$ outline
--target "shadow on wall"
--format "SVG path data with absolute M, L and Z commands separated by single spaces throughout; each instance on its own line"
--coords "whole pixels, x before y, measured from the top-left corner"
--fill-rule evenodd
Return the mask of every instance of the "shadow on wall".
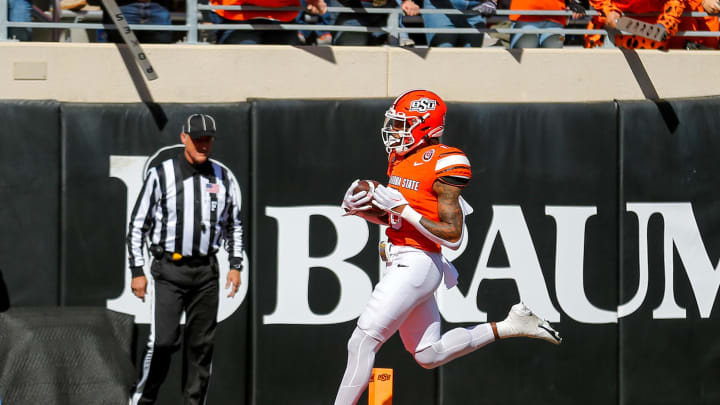
M 10 306 L 10 302 L 6 284 L 3 277 L 2 269 L 0 269 L 0 312 L 4 312 L 8 310 Z

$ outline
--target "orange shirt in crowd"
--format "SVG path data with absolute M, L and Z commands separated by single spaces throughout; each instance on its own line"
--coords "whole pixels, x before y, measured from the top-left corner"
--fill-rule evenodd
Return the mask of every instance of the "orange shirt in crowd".
M 710 16 L 706 17 L 682 17 L 679 28 L 680 31 L 720 31 L 720 23 L 717 16 Z M 719 41 L 718 37 L 695 37 L 691 38 L 683 37 L 679 37 L 675 40 L 682 40 L 683 44 L 679 47 L 684 47 L 685 41 L 690 40 L 712 49 L 717 49 L 719 45 Z M 686 9 L 686 11 L 706 12 L 702 6 L 702 0 L 689 0 L 690 9 Z M 670 47 L 673 48 L 672 44 Z
M 554 10 L 554 11 L 566 9 L 565 0 L 512 0 L 510 7 L 511 10 Z M 544 21 L 548 20 L 557 22 L 563 25 L 566 25 L 567 21 L 566 17 L 560 16 L 531 16 L 511 15 L 510 19 L 514 21 L 534 22 L 535 21 Z
M 669 35 L 669 40 L 658 42 L 642 37 L 634 35 L 616 35 L 614 43 L 618 46 L 630 49 L 660 49 L 683 48 L 688 38 L 682 37 L 672 37 L 680 30 L 718 30 L 717 17 L 694 18 L 681 16 L 684 11 L 703 11 L 700 0 L 590 0 L 590 4 L 605 15 L 613 11 L 620 14 L 631 13 L 653 13 L 659 15 L 646 17 L 633 16 L 633 18 L 653 24 L 659 23 L 665 27 Z M 585 39 L 585 47 L 601 46 L 602 42 L 602 35 L 587 35 Z M 601 29 L 605 23 L 605 16 L 597 16 L 592 19 L 587 29 Z M 711 47 L 717 47 L 717 38 L 692 38 L 693 41 Z
M 244 11 L 214 10 L 222 17 L 230 20 L 243 21 L 254 19 L 265 19 L 286 22 L 294 20 L 298 15 L 300 11 Z M 211 5 L 242 5 L 268 7 L 297 7 L 301 6 L 300 0 L 211 0 Z

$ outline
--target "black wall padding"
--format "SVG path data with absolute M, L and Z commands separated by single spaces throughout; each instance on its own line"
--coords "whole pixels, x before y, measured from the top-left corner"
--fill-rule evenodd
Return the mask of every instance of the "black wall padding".
M 449 104 L 443 142 L 466 151 L 472 166 L 474 177 L 462 195 L 476 210 L 467 219 L 469 243 L 463 255 L 453 262 L 461 274 L 458 287 L 467 294 L 493 216 L 492 205 L 520 206 L 535 249 L 524 254 L 537 255 L 548 292 L 554 307 L 561 313 L 561 323 L 555 324 L 565 340 L 559 348 L 541 341 L 521 339 L 497 342 L 441 368 L 441 397 L 445 404 L 476 403 L 526 404 L 536 402 L 559 404 L 576 404 L 580 396 L 584 404 L 604 405 L 614 403 L 617 396 L 617 324 L 594 325 L 579 322 L 566 314 L 557 301 L 555 276 L 557 231 L 555 220 L 546 213 L 546 206 L 596 206 L 598 212 L 586 222 L 584 268 L 577 268 L 584 273 L 587 299 L 601 309 L 614 310 L 617 298 L 617 259 L 617 152 L 615 106 L 608 103 L 562 104 Z M 481 281 L 477 301 L 477 306 L 488 314 L 488 321 L 499 321 L 505 318 L 510 307 L 521 299 L 514 281 L 505 279 Z M 497 238 L 487 266 L 500 267 L 509 266 L 504 239 Z M 583 369 L 592 363 L 592 379 L 577 370 Z M 458 325 L 445 324 L 444 331 Z
M 520 296 L 518 283 L 508 278 L 485 279 L 471 292 L 472 279 L 479 272 L 533 272 L 532 266 L 517 266 L 517 257 L 536 259 L 540 279 L 532 291 L 546 290 L 549 304 L 559 317 L 556 326 L 566 340 L 558 347 L 539 341 L 520 339 L 498 342 L 433 371 L 420 368 L 395 335 L 378 352 L 375 366 L 395 368 L 395 404 L 431 405 L 552 403 L 601 405 L 720 404 L 720 352 L 717 299 L 720 223 L 718 200 L 720 97 L 654 103 L 647 101 L 584 103 L 450 103 L 443 143 L 465 150 L 473 167 L 473 179 L 463 194 L 476 211 L 467 218 L 468 246 L 456 260 L 461 295 L 478 294 L 465 301 L 469 308 L 487 313 L 487 321 L 501 321 Z M 80 404 L 127 399 L 150 328 L 137 324 L 131 348 L 103 337 L 114 335 L 102 308 L 124 291 L 128 192 L 123 182 L 110 176 L 110 156 L 149 156 L 162 147 L 178 143 L 181 123 L 190 113 L 205 112 L 215 116 L 219 127 L 213 155 L 236 174 L 242 190 L 245 240 L 251 261 L 249 293 L 237 311 L 219 325 L 208 404 L 309 405 L 332 403 L 346 364 L 346 344 L 357 319 L 323 323 L 319 318 L 332 313 L 341 298 L 340 278 L 321 260 L 358 235 L 336 232 L 342 217 L 339 207 L 347 186 L 356 178 L 386 180 L 387 156 L 379 134 L 390 99 L 363 100 L 252 100 L 248 103 L 156 106 L 155 115 L 143 104 L 85 104 L 14 101 L 0 102 L 0 116 L 6 128 L 0 134 L 0 222 L 6 231 L 0 239 L 0 268 L 10 296 L 11 311 L 0 315 L 0 396 L 5 404 L 55 404 L 19 391 L 34 388 L 63 401 L 82 391 L 69 384 L 51 384 L 79 377 L 78 360 L 95 359 L 109 368 L 94 370 L 112 388 Z M 342 262 L 352 266 L 361 283 L 379 282 L 378 226 L 367 224 L 368 238 Z M 648 290 L 636 310 L 618 319 L 590 322 L 564 293 L 584 294 L 582 304 L 605 316 L 631 300 L 640 285 L 640 270 L 648 265 Z M 490 233 L 498 212 L 519 214 L 518 230 L 526 231 L 532 246 L 510 254 L 519 241 Z M 579 228 L 584 234 L 558 245 L 562 231 L 551 211 L 595 210 Z M 182 404 L 179 355 L 160 393 L 159 405 Z M 271 321 L 283 298 L 278 287 L 299 271 L 310 275 L 287 289 L 303 307 L 285 306 L 286 319 Z M 628 205 L 663 211 L 648 218 L 646 236 Z M 73 305 L 97 308 L 103 315 L 84 309 L 29 309 L 31 305 Z M 576 240 L 583 252 L 571 267 L 557 261 L 568 258 Z M 571 292 L 561 270 L 584 279 Z M 670 302 L 674 316 L 657 316 L 662 303 Z M 30 327 L 63 331 L 32 336 Z M 10 371 L 25 373 L 21 379 L 7 380 Z M 125 360 L 136 362 L 135 370 L 125 365 L 109 369 Z M 443 330 L 470 324 L 444 322 Z M 154 119 L 160 114 L 168 119 L 164 127 Z M 297 313 L 318 322 L 298 322 Z M 639 257 L 644 241 L 647 245 L 647 258 Z M 76 345 L 76 339 L 96 339 Z M 347 289 L 359 291 L 358 282 Z
M 10 306 L 9 297 L 7 286 L 2 273 L 2 269 L 0 269 L 0 313 L 8 310 Z
M 59 103 L 52 101 L 0 101 L 0 119 L 3 123 L 0 138 L 0 220 L 4 230 L 0 240 L 0 267 L 3 271 L 10 295 L 10 305 L 58 305 L 59 253 L 58 227 L 59 223 L 60 157 L 60 126 Z
M 642 304 L 635 312 L 620 320 L 620 357 L 622 394 L 620 398 L 622 404 L 720 404 L 720 341 L 716 338 L 720 332 L 717 288 L 710 302 L 714 302 L 709 318 L 701 318 L 695 291 L 677 247 L 671 247 L 673 297 L 678 306 L 686 311 L 685 317 L 674 319 L 654 319 L 654 311 L 662 304 L 666 288 L 663 238 L 668 226 L 666 217 L 657 214 L 649 219 L 647 236 L 641 235 L 648 242 L 648 291 Z M 696 259 L 708 260 L 717 281 L 718 275 L 717 267 L 720 256 L 720 188 L 718 184 L 720 140 L 717 133 L 720 126 L 720 98 L 700 98 L 667 102 L 680 123 L 672 134 L 664 122 L 662 111 L 653 103 L 645 101 L 620 102 L 620 132 L 623 148 L 622 203 L 690 203 L 696 224 L 684 219 L 685 235 L 698 232 L 703 244 L 691 252 L 682 252 L 685 261 Z M 639 287 L 638 220 L 634 214 L 628 213 L 624 217 L 623 245 L 625 249 L 620 296 L 620 303 L 629 302 Z
M 105 306 L 106 300 L 120 296 L 124 286 L 127 223 L 126 212 L 127 190 L 123 182 L 110 176 L 110 156 L 150 156 L 163 147 L 180 143 L 180 135 L 184 121 L 191 113 L 206 113 L 214 117 L 218 126 L 212 157 L 229 167 L 239 182 L 243 199 L 242 216 L 245 234 L 245 243 L 249 245 L 250 219 L 250 142 L 249 103 L 221 104 L 164 104 L 159 106 L 168 119 L 168 123 L 160 130 L 151 112 L 144 104 L 62 104 L 62 129 L 66 182 L 62 197 L 64 206 L 63 225 L 64 249 L 62 256 L 67 275 L 63 294 L 66 305 L 84 305 Z M 248 394 L 246 390 L 246 370 L 250 347 L 247 340 L 249 317 L 247 299 L 244 304 L 218 327 L 216 355 L 213 364 L 213 378 L 207 401 L 219 401 L 228 396 L 243 401 Z M 181 380 L 182 360 L 180 352 L 174 358 L 168 379 L 161 389 L 158 405 L 169 405 L 182 403 Z M 140 365 L 149 330 L 148 325 L 140 325 L 137 341 L 138 350 L 136 361 Z M 162 155 L 167 157 L 179 153 L 175 150 Z M 134 204 L 136 196 L 131 196 L 130 205 Z M 221 289 L 226 285 L 222 279 Z
M 598 205 L 598 213 L 588 225 L 589 241 L 613 241 L 616 235 L 617 164 L 616 113 L 613 103 L 565 104 L 450 104 L 444 143 L 464 149 L 473 164 L 475 177 L 463 195 L 477 210 L 468 220 L 471 244 L 456 263 L 462 274 L 460 289 L 467 292 L 491 217 L 493 204 L 519 205 L 523 210 L 540 259 L 550 296 L 554 296 L 555 233 L 553 219 L 545 215 L 545 205 Z M 396 368 L 396 396 L 409 403 L 432 403 L 434 397 L 452 404 L 479 397 L 511 403 L 526 403 L 542 395 L 544 400 L 574 404 L 577 392 L 598 391 L 588 403 L 605 404 L 617 397 L 616 325 L 588 326 L 563 316 L 561 329 L 568 339 L 562 350 L 538 341 L 501 342 L 437 370 L 428 371 L 419 367 L 394 336 L 379 352 L 375 366 Z M 256 101 L 253 111 L 256 183 L 254 212 L 261 214 L 265 206 L 338 205 L 348 184 L 355 178 L 374 178 L 386 183 L 387 156 L 378 133 L 388 100 L 359 101 Z M 255 392 L 258 403 L 306 403 L 332 401 L 345 365 L 345 344 L 355 324 L 354 320 L 341 325 L 309 326 L 256 324 L 258 337 Z M 256 257 L 267 258 L 254 277 L 261 315 L 272 313 L 276 304 L 277 264 L 269 260 L 277 257 L 277 220 L 259 214 L 255 218 Z M 596 287 L 588 294 L 596 305 L 612 310 L 616 301 L 617 274 L 605 270 L 617 266 L 617 243 L 595 243 L 587 249 L 586 281 Z M 490 320 L 501 320 L 519 295 L 512 281 L 501 280 L 482 282 L 477 306 L 488 312 Z M 329 311 L 338 300 L 337 279 L 320 268 L 311 270 L 309 293 L 311 306 Z M 337 242 L 332 228 L 320 221 L 311 224 L 310 256 L 321 256 L 330 253 Z M 374 283 L 377 279 L 376 227 L 371 225 L 370 240 L 362 253 L 350 261 L 364 268 Z M 594 379 L 587 379 L 573 371 L 589 362 L 597 362 Z M 274 389 L 278 380 L 287 382 L 287 392 Z M 587 344 L 592 344 L 595 350 L 578 355 Z M 296 360 L 277 368 L 284 357 Z M 587 122 L 594 122 L 592 130 L 582 129 Z M 445 325 L 444 331 L 461 325 Z
M 16 308 L 0 314 L 0 393 L 3 403 L 19 405 L 34 404 L 62 405 L 89 404 L 126 405 L 134 374 L 131 356 L 133 321 L 132 317 L 103 309 L 86 307 L 58 308 L 41 307 L 37 308 Z

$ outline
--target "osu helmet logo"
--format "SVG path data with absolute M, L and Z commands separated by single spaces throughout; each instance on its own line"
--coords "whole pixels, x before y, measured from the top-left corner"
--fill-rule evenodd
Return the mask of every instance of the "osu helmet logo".
M 437 101 L 429 98 L 424 97 L 417 100 L 413 100 L 410 105 L 410 111 L 417 111 L 422 113 L 425 112 L 435 110 L 437 106 Z
M 385 373 L 377 375 L 377 380 L 380 381 L 387 381 L 391 379 L 391 378 L 390 374 Z

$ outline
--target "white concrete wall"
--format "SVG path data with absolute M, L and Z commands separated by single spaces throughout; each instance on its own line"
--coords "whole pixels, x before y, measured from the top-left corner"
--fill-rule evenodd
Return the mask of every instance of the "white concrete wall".
M 145 45 L 145 49 L 160 78 L 146 84 L 155 102 L 222 102 L 243 101 L 249 98 L 350 98 L 391 97 L 409 88 L 429 88 L 451 101 L 486 102 L 592 101 L 618 99 L 641 99 L 645 96 L 626 58 L 620 50 L 596 49 L 529 50 L 512 53 L 500 48 L 470 49 L 424 49 L 410 50 L 392 47 L 297 47 L 273 46 Z M 141 99 L 116 46 L 110 44 L 36 43 L 0 43 L 0 99 L 50 99 L 75 102 L 137 102 Z M 650 79 L 651 86 L 661 98 L 720 95 L 720 51 L 640 51 L 636 70 Z

